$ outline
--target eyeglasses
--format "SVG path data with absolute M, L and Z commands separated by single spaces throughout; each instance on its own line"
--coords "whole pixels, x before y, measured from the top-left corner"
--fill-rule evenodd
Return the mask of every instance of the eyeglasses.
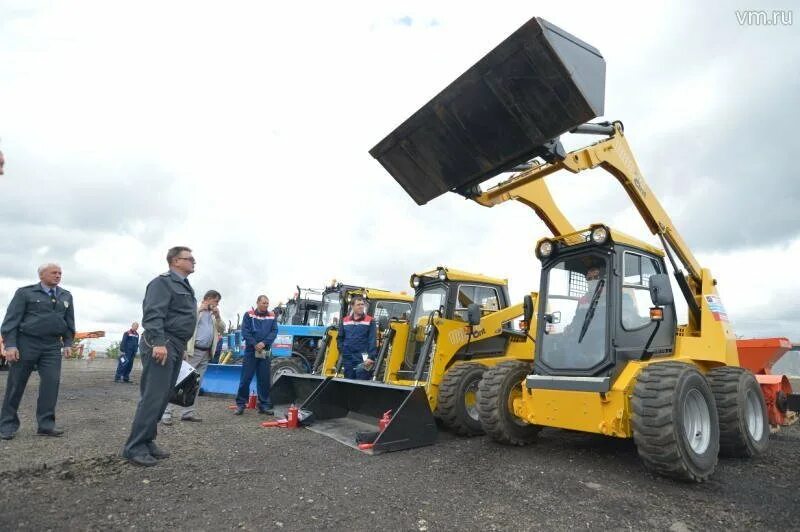
M 600 274 L 597 272 L 587 272 L 586 277 L 587 280 L 596 280 L 600 278 Z
M 195 258 L 191 257 L 178 257 L 177 260 L 187 260 L 193 263 L 197 262 L 196 261 Z

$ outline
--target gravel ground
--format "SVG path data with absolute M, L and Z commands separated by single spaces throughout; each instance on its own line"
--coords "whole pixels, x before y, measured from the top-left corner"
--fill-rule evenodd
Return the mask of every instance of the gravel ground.
M 154 468 L 136 468 L 117 456 L 129 429 L 138 396 L 138 386 L 112 383 L 113 360 L 65 362 L 57 419 L 68 432 L 62 439 L 35 436 L 34 413 L 38 377 L 33 376 L 21 408 L 22 427 L 14 440 L 0 443 L 0 491 L 6 496 L 0 529 L 177 529 L 208 530 L 231 529 L 379 529 L 404 530 L 633 529 L 684 530 L 799 529 L 800 428 L 797 424 L 772 436 L 770 450 L 756 461 L 721 460 L 713 479 L 701 485 L 682 484 L 649 475 L 640 465 L 632 442 L 566 431 L 544 430 L 538 443 L 528 448 L 503 447 L 481 437 L 468 439 L 443 435 L 435 446 L 376 456 L 366 455 L 307 430 L 262 429 L 253 410 L 235 418 L 226 407 L 231 400 L 202 397 L 198 407 L 204 423 L 181 422 L 160 429 L 158 442 L 174 455 Z M 0 393 L 5 391 L 5 376 L 1 376 Z

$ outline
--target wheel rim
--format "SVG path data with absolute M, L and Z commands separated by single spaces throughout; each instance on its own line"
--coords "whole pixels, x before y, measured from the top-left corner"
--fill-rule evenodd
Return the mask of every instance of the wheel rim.
M 711 418 L 709 408 L 704 396 L 698 389 L 693 389 L 688 392 L 684 402 L 683 415 L 683 422 L 685 434 L 690 447 L 696 454 L 703 454 L 709 447 L 711 435 Z
M 746 393 L 745 402 L 745 419 L 748 432 L 753 439 L 757 441 L 761 439 L 763 435 L 764 427 L 761 405 L 758 395 L 752 389 L 748 389 Z
M 274 372 L 273 382 L 278 379 L 281 375 L 288 374 L 298 374 L 299 372 L 294 368 L 290 366 L 285 366 L 278 369 Z
M 477 405 L 477 393 L 479 385 L 479 380 L 475 379 L 467 384 L 464 395 L 464 404 L 467 415 L 475 421 L 479 421 Z
M 522 398 L 522 384 L 517 382 L 510 390 L 508 395 L 507 406 L 507 410 L 509 415 L 509 419 L 514 423 L 519 426 L 525 426 L 530 425 L 526 421 L 516 416 L 514 410 L 514 401 L 518 398 Z

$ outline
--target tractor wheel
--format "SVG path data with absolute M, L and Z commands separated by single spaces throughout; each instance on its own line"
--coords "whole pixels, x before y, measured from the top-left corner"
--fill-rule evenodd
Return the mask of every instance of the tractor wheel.
M 718 412 L 720 429 L 720 455 L 731 457 L 752 457 L 763 453 L 767 447 L 769 435 L 769 423 L 766 406 L 760 386 L 752 373 L 742 368 L 729 366 L 714 369 L 708 373 L 708 379 L 715 399 Z
M 273 383 L 283 374 L 296 374 L 307 373 L 301 361 L 294 357 L 276 357 L 272 359 L 271 366 L 271 382 Z
M 486 369 L 483 365 L 472 363 L 458 363 L 447 371 L 439 387 L 438 401 L 435 415 L 450 429 L 457 434 L 465 436 L 477 435 L 483 433 L 477 410 L 477 396 L 479 383 Z
M 513 410 L 513 401 L 516 397 L 520 397 L 526 376 L 531 373 L 531 364 L 514 360 L 503 362 L 487 370 L 484 375 L 479 387 L 478 398 L 478 410 L 481 423 L 486 433 L 494 440 L 504 444 L 522 446 L 533 442 L 537 437 L 541 427 L 537 425 L 530 424 L 514 415 Z
M 649 364 L 638 376 L 631 402 L 633 410 L 632 422 L 634 439 L 639 455 L 647 469 L 659 474 L 681 480 L 700 482 L 705 481 L 714 472 L 718 458 L 720 434 L 718 416 L 713 393 L 705 377 L 692 365 L 674 362 Z

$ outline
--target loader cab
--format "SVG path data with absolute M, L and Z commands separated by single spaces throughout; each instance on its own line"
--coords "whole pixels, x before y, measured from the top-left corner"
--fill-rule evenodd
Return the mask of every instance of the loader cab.
M 483 314 L 490 313 L 509 306 L 509 297 L 505 280 L 475 275 L 441 267 L 429 272 L 412 275 L 410 283 L 415 290 L 415 295 L 409 321 L 409 337 L 406 347 L 404 366 L 407 370 L 415 366 L 425 339 L 427 325 L 431 317 L 464 322 L 468 324 L 468 310 L 470 305 L 475 303 L 480 305 Z M 481 345 L 478 341 L 471 345 L 480 351 Z M 496 346 L 488 346 L 493 353 L 497 350 Z
M 404 294 L 399 294 L 380 290 L 337 284 L 327 288 L 323 293 L 320 313 L 319 324 L 328 327 L 337 325 L 340 321 L 350 310 L 350 302 L 353 296 L 357 294 L 365 297 L 367 305 L 366 312 L 381 323 L 381 318 L 386 317 L 388 321 L 392 320 L 407 319 L 411 309 L 411 297 Z
M 538 324 L 536 333 L 537 345 L 534 373 L 540 375 L 565 376 L 608 377 L 607 384 L 631 360 L 639 360 L 671 354 L 674 347 L 676 320 L 674 304 L 663 305 L 663 320 L 651 319 L 650 309 L 654 307 L 649 290 L 650 277 L 667 273 L 662 251 L 620 233 L 614 232 L 604 226 L 595 226 L 586 231 L 557 239 L 543 239 L 537 246 L 537 255 L 542 262 Z

